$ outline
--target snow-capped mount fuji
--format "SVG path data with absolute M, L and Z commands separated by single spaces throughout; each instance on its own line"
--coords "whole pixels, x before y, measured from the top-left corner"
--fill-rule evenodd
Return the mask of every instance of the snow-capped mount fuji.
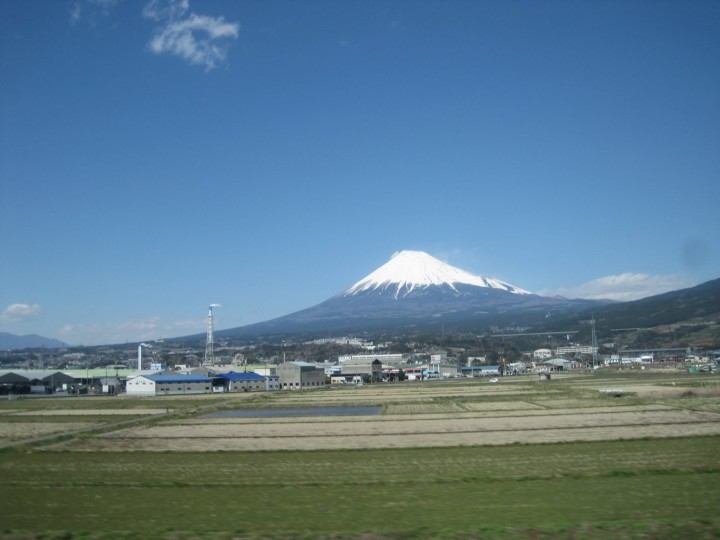
M 238 338 L 268 338 L 293 335 L 320 336 L 366 332 L 382 333 L 436 331 L 441 328 L 471 331 L 481 331 L 493 326 L 527 325 L 536 323 L 556 313 L 565 314 L 598 304 L 592 301 L 542 297 L 496 278 L 475 275 L 445 263 L 422 251 L 401 251 L 394 254 L 390 260 L 344 291 L 317 305 L 279 318 L 238 328 L 215 332 L 219 336 Z
M 422 251 L 405 250 L 394 253 L 389 261 L 356 283 L 344 292 L 345 297 L 368 291 L 391 291 L 396 299 L 407 296 L 417 289 L 423 289 L 436 286 L 446 286 L 457 292 L 456 284 L 467 285 L 500 290 L 516 294 L 531 294 L 530 292 L 495 278 L 475 275 L 450 265 Z

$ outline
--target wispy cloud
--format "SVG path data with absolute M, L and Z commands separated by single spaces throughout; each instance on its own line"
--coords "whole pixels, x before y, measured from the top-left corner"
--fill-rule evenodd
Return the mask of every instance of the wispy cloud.
M 71 24 L 75 24 L 81 19 L 82 13 L 82 5 L 80 1 L 76 0 L 71 4 L 70 9 L 70 20 Z
M 147 341 L 167 337 L 176 337 L 180 335 L 196 333 L 203 333 L 205 319 L 166 321 L 157 316 L 144 319 L 134 319 L 113 323 L 91 323 L 65 324 L 58 332 L 58 337 L 71 343 L 89 345 L 119 343 L 127 341 Z
M 227 40 L 237 38 L 239 33 L 239 24 L 225 21 L 224 16 L 215 17 L 197 14 L 190 11 L 189 0 L 151 0 L 143 10 L 143 16 L 158 23 L 148 47 L 154 54 L 169 54 L 176 55 L 194 65 L 204 66 L 206 70 L 212 69 L 225 60 L 227 53 Z
M 598 278 L 576 286 L 541 290 L 538 294 L 549 296 L 557 295 L 569 298 L 604 299 L 622 301 L 629 301 L 691 286 L 691 282 L 684 278 L 676 275 L 653 275 L 642 273 L 622 273 Z
M 34 318 L 40 315 L 42 310 L 40 305 L 36 304 L 31 304 L 17 303 L 8 305 L 0 314 L 0 320 L 11 322 L 16 322 Z
M 96 15 L 108 16 L 113 8 L 116 7 L 121 0 L 74 0 L 70 6 L 70 20 L 71 24 L 76 24 L 84 17 L 88 17 L 92 24 Z

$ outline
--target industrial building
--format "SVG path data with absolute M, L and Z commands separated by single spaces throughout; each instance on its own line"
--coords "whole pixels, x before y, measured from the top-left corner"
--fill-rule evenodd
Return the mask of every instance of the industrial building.
M 224 391 L 231 392 L 267 391 L 266 377 L 253 372 L 237 372 L 232 371 L 225 373 L 220 373 L 215 378 L 223 382 Z
M 334 375 L 330 377 L 331 381 L 331 384 L 335 385 L 342 384 L 340 385 L 348 384 L 352 384 L 359 385 L 363 384 L 363 377 L 360 375 Z
M 520 362 L 513 362 L 506 365 L 505 371 L 505 375 L 522 375 L 528 373 L 528 365 L 524 362 L 518 361 Z
M 552 350 L 547 348 L 541 348 L 533 351 L 532 358 L 538 360 L 543 360 L 552 358 L 553 354 Z
M 594 354 L 598 352 L 598 347 L 589 346 L 585 345 L 572 345 L 574 346 L 559 347 L 555 349 L 555 354 L 559 356 L 571 354 L 586 354 L 590 355 Z
M 567 371 L 573 369 L 577 367 L 578 363 L 574 361 L 561 358 L 552 358 L 538 363 L 538 365 L 550 371 Z
M 0 394 L 4 395 L 11 394 L 45 394 L 54 393 L 58 391 L 73 391 L 79 381 L 75 378 L 60 371 L 42 371 L 34 370 L 30 371 L 18 370 L 5 373 L 0 376 Z
M 156 375 L 141 375 L 128 380 L 126 386 L 126 391 L 127 395 L 142 396 L 173 395 L 199 394 L 208 393 L 213 392 L 213 379 L 206 376 L 198 375 L 166 374 Z M 220 391 L 224 390 L 222 385 L 219 385 Z
M 322 387 L 326 385 L 326 377 L 324 370 L 309 364 L 292 362 L 277 365 L 277 372 L 279 380 L 279 385 L 281 390 L 298 390 Z
M 280 389 L 279 376 L 272 374 L 274 375 L 269 375 L 265 376 L 266 384 L 266 391 L 275 391 Z
M 458 377 L 459 373 L 459 368 L 455 365 L 437 365 L 436 371 L 441 378 L 451 378 Z
M 399 367 L 400 366 L 404 366 L 407 362 L 407 355 L 398 353 L 389 353 L 387 354 L 368 354 L 346 355 L 338 356 L 338 363 L 342 364 L 365 361 L 379 360 L 382 365 Z
M 497 376 L 502 375 L 502 368 L 498 365 L 481 365 L 479 366 L 470 366 L 462 367 L 461 370 L 462 374 L 466 376 L 473 377 Z
M 118 377 L 111 377 L 105 377 L 93 378 L 91 381 L 91 386 L 94 394 L 100 394 L 115 395 L 119 393 L 124 386 L 122 380 Z
M 382 380 L 383 372 L 383 364 L 376 358 L 364 358 L 360 359 L 353 359 L 342 364 L 341 369 L 341 376 L 358 376 L 362 377 L 363 382 L 379 382 Z

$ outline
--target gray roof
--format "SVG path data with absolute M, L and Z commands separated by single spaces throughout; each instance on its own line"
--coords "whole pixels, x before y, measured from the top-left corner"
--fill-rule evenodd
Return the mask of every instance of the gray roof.
M 542 364 L 548 365 L 563 366 L 567 364 L 571 364 L 574 362 L 573 361 L 561 358 L 552 358 L 554 359 L 550 359 L 540 362 Z
M 376 358 L 366 359 L 350 360 L 342 364 L 343 368 L 352 366 L 361 367 L 370 367 L 376 363 L 382 365 L 382 361 Z
M 157 383 L 207 383 L 213 381 L 210 378 L 200 375 L 167 374 L 169 375 L 148 375 L 144 377 Z
M 50 380 L 55 377 L 66 380 L 69 379 L 75 380 L 75 377 L 62 372 L 58 370 L 5 370 L 0 377 L 0 381 L 15 381 L 20 382 L 21 378 L 28 382 L 34 380 Z

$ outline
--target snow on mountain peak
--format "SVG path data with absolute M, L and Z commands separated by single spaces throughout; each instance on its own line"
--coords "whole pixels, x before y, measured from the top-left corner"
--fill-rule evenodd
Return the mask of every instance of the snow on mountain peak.
M 517 294 L 530 294 L 529 292 L 492 277 L 477 276 L 443 262 L 436 258 L 422 251 L 403 250 L 393 254 L 389 261 L 356 283 L 345 292 L 345 297 L 365 291 L 395 287 L 395 298 L 405 296 L 417 288 L 425 288 L 431 286 L 446 285 L 456 291 L 455 284 L 465 284 L 482 287 L 498 289 Z

